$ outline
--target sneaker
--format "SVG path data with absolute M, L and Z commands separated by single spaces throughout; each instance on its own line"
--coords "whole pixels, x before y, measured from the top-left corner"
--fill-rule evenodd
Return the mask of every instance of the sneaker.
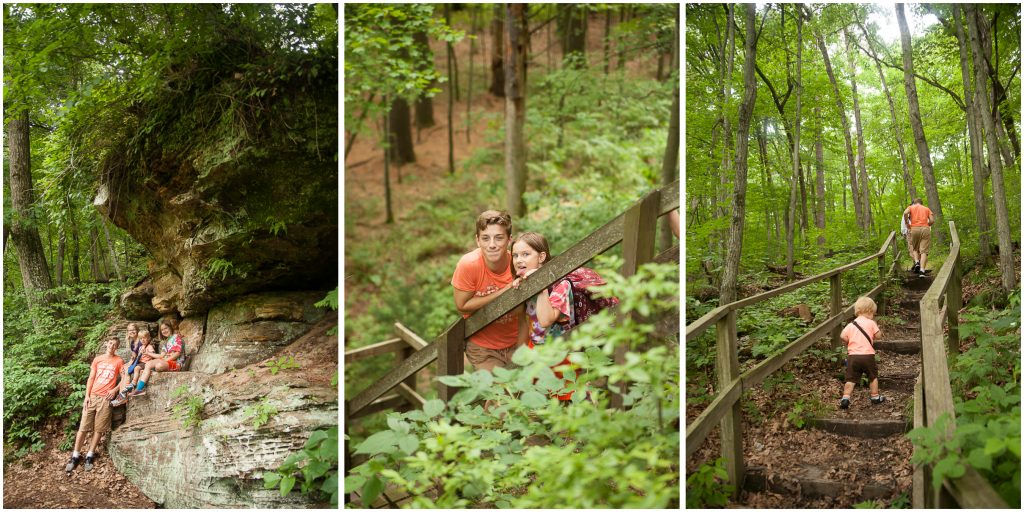
M 919 273 L 920 271 L 920 267 L 919 263 L 915 262 L 916 263 L 912 266 L 911 271 L 913 273 Z
M 130 383 L 124 387 L 121 391 L 120 394 L 122 395 L 126 395 L 130 392 L 136 387 Z
M 128 396 L 122 390 L 115 399 L 110 402 L 112 407 L 118 407 L 122 405 L 127 402 Z
M 841 399 L 839 407 L 844 410 L 849 408 L 850 403 L 850 399 L 845 397 Z
M 886 402 L 886 397 L 882 395 L 880 395 L 876 397 L 871 397 L 870 402 L 874 405 L 882 404 L 882 403 Z
M 81 456 L 77 457 L 71 457 L 70 461 L 66 466 L 65 471 L 68 473 L 72 472 L 81 461 Z
M 95 460 L 95 456 L 87 456 L 85 460 L 85 464 L 84 467 L 85 471 L 90 471 L 93 467 Z
M 146 389 L 141 389 L 143 390 L 135 390 L 130 392 L 127 396 L 130 397 L 142 396 L 146 394 Z

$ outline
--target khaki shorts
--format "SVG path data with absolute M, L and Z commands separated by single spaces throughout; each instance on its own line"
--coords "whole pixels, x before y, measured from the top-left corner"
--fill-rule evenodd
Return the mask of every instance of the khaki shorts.
M 473 365 L 475 369 L 481 369 L 489 371 L 495 367 L 512 368 L 516 367 L 511 358 L 520 345 L 514 345 L 504 349 L 491 349 L 482 347 L 470 341 L 466 344 L 466 356 L 469 362 Z
M 94 396 L 90 397 L 90 403 L 83 408 L 82 416 L 79 431 L 82 432 L 94 431 L 98 433 L 104 433 L 110 431 L 112 410 L 110 402 L 103 396 Z
M 925 253 L 929 250 L 930 242 L 931 229 L 928 225 L 923 227 L 912 227 L 910 230 L 910 245 L 912 250 L 921 253 Z

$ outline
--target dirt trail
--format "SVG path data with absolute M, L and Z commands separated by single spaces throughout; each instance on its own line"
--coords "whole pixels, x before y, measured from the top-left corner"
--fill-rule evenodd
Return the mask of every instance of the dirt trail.
M 5 465 L 3 484 L 3 509 L 29 508 L 40 509 L 63 508 L 122 509 L 156 508 L 156 504 L 148 498 L 122 474 L 117 471 L 105 450 L 105 440 L 101 440 L 95 466 L 88 472 L 84 470 L 84 462 L 76 468 L 69 478 L 64 470 L 70 456 L 70 451 L 63 451 L 56 448 L 63 439 L 63 425 L 66 420 L 56 420 L 47 425 L 42 435 L 47 447 L 41 452 L 35 453 Z

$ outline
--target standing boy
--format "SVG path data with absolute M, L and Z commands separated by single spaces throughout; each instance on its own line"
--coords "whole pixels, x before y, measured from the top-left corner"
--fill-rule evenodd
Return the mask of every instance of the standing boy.
M 920 275 L 924 276 L 931 234 L 931 227 L 934 222 L 934 214 L 929 208 L 923 205 L 921 198 L 916 198 L 911 205 L 906 208 L 903 214 L 904 220 L 910 227 L 910 251 L 915 263 L 911 271 Z
M 873 319 L 877 308 L 875 302 L 869 297 L 859 297 L 855 303 L 854 310 L 857 317 L 841 331 L 841 339 L 847 342 L 848 352 L 844 389 L 840 404 L 840 409 L 848 409 L 850 402 L 850 397 L 856 381 L 860 379 L 861 374 L 867 374 L 871 396 L 870 400 L 872 404 L 877 405 L 885 402 L 885 397 L 879 394 L 877 375 L 877 366 L 872 342 L 879 337 L 881 333 L 877 324 Z
M 85 471 L 91 470 L 95 461 L 95 449 L 103 433 L 109 432 L 111 423 L 111 401 L 117 394 L 118 377 L 123 374 L 124 360 L 115 354 L 120 342 L 116 336 L 108 337 L 105 347 L 105 353 L 95 358 L 92 362 L 90 372 L 86 386 L 81 422 L 76 437 L 71 459 L 65 469 L 70 473 L 81 462 L 80 448 L 87 433 L 92 430 L 93 434 L 85 460 Z
M 456 308 L 466 317 L 488 304 L 510 288 L 514 278 L 511 266 L 511 256 L 508 250 L 511 238 L 512 225 L 510 215 L 502 211 L 489 210 L 480 214 L 477 219 L 475 240 L 478 248 L 462 257 L 458 263 L 451 280 Z M 520 319 L 523 307 L 518 307 L 493 322 L 470 337 L 466 349 L 466 358 L 475 368 L 490 371 L 495 367 L 510 367 L 512 355 L 519 345 L 525 342 L 525 329 L 520 337 Z

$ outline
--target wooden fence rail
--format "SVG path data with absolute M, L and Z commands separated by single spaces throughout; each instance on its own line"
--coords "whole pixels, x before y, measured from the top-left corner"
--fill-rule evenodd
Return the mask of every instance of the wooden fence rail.
M 960 259 L 960 243 L 955 224 L 951 221 L 948 226 L 951 237 L 950 253 L 932 284 L 920 302 L 922 357 L 922 370 L 915 388 L 914 427 L 934 427 L 941 416 L 948 415 L 949 421 L 946 425 L 946 435 L 953 436 L 955 429 L 955 414 L 948 365 L 959 352 L 958 313 L 962 305 Z M 988 509 L 1009 507 L 988 481 L 969 465 L 964 475 L 956 479 L 944 479 L 939 487 L 932 486 L 932 466 L 921 464 L 914 467 L 912 502 L 914 508 L 949 508 L 953 506 Z M 944 335 L 944 323 L 948 325 L 948 337 Z
M 730 481 L 735 487 L 734 498 L 741 492 L 745 473 L 743 459 L 740 400 L 743 391 L 753 388 L 786 363 L 803 352 L 827 333 L 831 333 L 833 346 L 838 346 L 841 323 L 854 316 L 853 304 L 843 309 L 840 275 L 877 258 L 879 271 L 878 284 L 865 295 L 875 297 L 886 287 L 888 275 L 894 271 L 898 264 L 899 248 L 893 243 L 896 233 L 892 231 L 878 252 L 856 261 L 766 292 L 719 306 L 687 326 L 686 341 L 695 339 L 715 324 L 717 337 L 716 358 L 716 372 L 718 376 L 718 394 L 711 404 L 686 428 L 686 456 L 691 456 L 701 445 L 714 426 L 720 425 L 721 452 Z M 781 351 L 743 373 L 739 374 L 736 322 L 738 310 L 828 278 L 830 282 L 830 317 L 807 333 L 789 344 Z M 891 247 L 893 262 L 886 272 L 884 258 Z

